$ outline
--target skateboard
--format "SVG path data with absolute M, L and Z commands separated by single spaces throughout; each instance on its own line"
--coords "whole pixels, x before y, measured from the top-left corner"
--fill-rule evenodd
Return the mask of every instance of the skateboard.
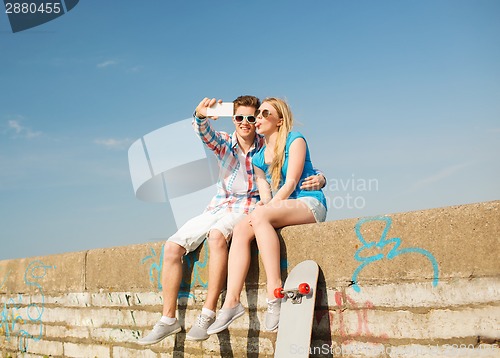
M 275 353 L 275 358 L 292 357 L 296 358 L 303 357 L 309 357 L 315 300 L 317 288 L 317 281 L 319 272 L 319 268 L 316 262 L 312 260 L 308 260 L 302 262 L 295 266 L 289 274 L 286 280 L 283 288 L 275 288 L 274 293 L 277 298 L 282 298 L 279 327 L 278 329 Z

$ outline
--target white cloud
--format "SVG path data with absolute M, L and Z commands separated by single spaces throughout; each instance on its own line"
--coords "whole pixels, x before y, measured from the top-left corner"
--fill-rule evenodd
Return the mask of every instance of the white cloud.
M 120 150 L 128 148 L 133 142 L 133 140 L 127 138 L 121 139 L 108 138 L 106 139 L 96 139 L 95 138 L 94 143 L 105 147 L 111 149 Z
M 143 67 L 144 66 L 137 65 L 139 66 L 135 66 L 127 69 L 127 72 L 130 73 L 136 73 L 142 71 Z
M 119 62 L 112 60 L 109 60 L 102 62 L 98 64 L 97 63 L 97 68 L 104 68 L 114 65 L 115 65 Z
M 21 119 L 10 119 L 7 124 L 8 130 L 15 133 L 15 137 L 19 137 L 29 139 L 31 139 L 39 136 L 43 133 L 39 131 L 34 131 L 30 128 L 22 125 L 21 123 Z
M 9 120 L 8 122 L 8 126 L 11 130 L 12 129 L 18 134 L 22 131 L 22 127 L 19 122 L 18 120 Z

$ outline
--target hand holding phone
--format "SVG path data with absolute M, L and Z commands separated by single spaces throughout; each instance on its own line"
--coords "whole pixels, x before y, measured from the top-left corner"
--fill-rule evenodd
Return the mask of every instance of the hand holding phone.
M 220 103 L 217 103 L 211 107 L 207 107 L 207 116 L 210 117 L 232 117 L 234 112 L 234 104 L 231 102 L 224 102 Z

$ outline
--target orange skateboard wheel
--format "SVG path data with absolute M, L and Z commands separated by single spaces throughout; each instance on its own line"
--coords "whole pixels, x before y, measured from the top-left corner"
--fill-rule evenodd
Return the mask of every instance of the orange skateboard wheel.
M 306 295 L 310 293 L 310 286 L 306 283 L 301 283 L 298 288 L 299 293 L 303 295 Z
M 284 298 L 284 293 L 282 288 L 276 288 L 274 291 L 274 296 L 277 298 Z

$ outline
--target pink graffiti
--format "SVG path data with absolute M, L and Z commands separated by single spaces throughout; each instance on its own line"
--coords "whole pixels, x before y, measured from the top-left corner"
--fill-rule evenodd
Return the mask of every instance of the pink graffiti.
M 378 340 L 387 340 L 389 336 L 385 333 L 376 336 L 371 330 L 368 315 L 369 311 L 374 309 L 373 303 L 369 301 L 360 304 L 346 294 L 344 298 L 341 292 L 335 292 L 335 303 L 338 309 L 330 310 L 317 310 L 315 313 L 316 324 L 319 325 L 328 315 L 330 326 L 330 330 L 332 333 L 338 331 L 338 333 L 345 343 L 356 338 L 361 337 L 370 338 Z M 344 307 L 346 303 L 350 305 L 350 310 L 356 312 L 357 322 L 357 326 L 355 332 L 348 332 L 344 311 L 348 308 Z M 318 291 L 318 301 L 320 303 L 324 293 L 322 291 Z M 336 327 L 335 319 L 335 315 L 338 315 L 338 327 Z

